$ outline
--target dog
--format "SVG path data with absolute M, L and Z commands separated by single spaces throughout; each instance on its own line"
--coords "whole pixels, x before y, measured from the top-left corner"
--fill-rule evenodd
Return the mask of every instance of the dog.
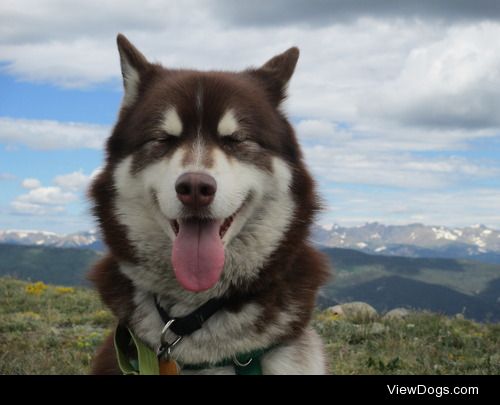
M 329 275 L 328 260 L 308 243 L 309 228 L 320 207 L 313 180 L 307 169 L 294 131 L 282 110 L 288 84 L 300 55 L 296 46 L 274 57 L 262 66 L 238 72 L 173 69 L 149 62 L 121 33 L 117 40 L 124 86 L 124 94 L 117 122 L 107 142 L 105 166 L 92 182 L 89 192 L 93 210 L 109 252 L 90 272 L 89 277 L 96 287 L 102 300 L 113 312 L 127 341 L 121 350 L 118 335 L 107 337 L 93 360 L 92 374 L 123 374 L 122 356 L 137 361 L 142 349 L 159 362 L 162 375 L 162 364 L 175 365 L 173 374 L 244 374 L 248 368 L 259 374 L 325 374 L 327 369 L 323 345 L 310 323 L 318 290 Z

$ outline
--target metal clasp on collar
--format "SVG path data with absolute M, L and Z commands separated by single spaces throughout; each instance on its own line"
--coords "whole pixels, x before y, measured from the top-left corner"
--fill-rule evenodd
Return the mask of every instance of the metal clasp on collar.
M 239 367 L 246 367 L 250 365 L 253 360 L 253 358 L 250 358 L 245 362 L 244 363 L 239 361 L 236 355 L 233 355 L 232 358 L 233 362 Z
M 177 336 L 175 340 L 171 343 L 166 340 L 166 335 L 170 327 L 175 321 L 175 319 L 171 319 L 166 323 L 161 332 L 160 344 L 157 350 L 157 356 L 159 359 L 167 352 L 167 360 L 171 359 L 170 358 L 171 352 L 174 347 L 182 340 L 183 336 Z

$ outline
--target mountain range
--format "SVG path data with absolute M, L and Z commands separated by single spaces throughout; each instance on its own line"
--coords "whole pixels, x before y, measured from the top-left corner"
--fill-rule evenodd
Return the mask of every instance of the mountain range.
M 329 227 L 314 225 L 311 234 L 311 240 L 321 247 L 331 247 L 353 249 L 372 254 L 388 256 L 421 257 L 437 257 L 457 259 L 470 259 L 490 263 L 500 263 L 500 231 L 481 225 L 459 228 L 439 226 L 428 226 L 421 224 L 397 225 L 385 225 L 376 222 L 354 227 L 344 227 L 337 225 Z M 45 231 L 13 230 L 0 230 L 0 243 L 20 245 L 94 249 L 100 252 L 105 248 L 96 230 L 63 235 Z
M 311 238 L 313 242 L 321 246 L 354 249 L 367 253 L 388 256 L 423 257 L 436 257 L 458 259 L 471 259 L 483 262 L 500 264 L 500 231 L 489 228 L 483 225 L 476 225 L 468 227 L 458 228 L 439 226 L 428 226 L 421 224 L 397 225 L 385 225 L 375 222 L 355 227 L 344 227 L 337 225 L 326 227 L 315 225 L 312 231 Z
M 468 317 L 482 321 L 500 321 L 500 232 L 481 225 L 462 228 L 452 228 L 415 224 L 399 226 L 390 226 L 377 223 L 370 223 L 357 227 L 343 227 L 336 225 L 329 227 L 314 226 L 310 238 L 329 258 L 333 269 L 331 281 L 321 290 L 318 303 L 321 307 L 357 300 L 368 302 L 378 310 L 383 311 L 399 306 L 430 310 L 450 314 L 462 313 Z M 94 262 L 102 257 L 104 246 L 97 232 L 92 231 L 63 235 L 42 231 L 6 230 L 0 232 L 0 275 L 10 275 L 21 279 L 38 280 L 57 284 L 76 285 L 87 284 L 85 274 Z
M 65 235 L 52 232 L 33 230 L 0 230 L 0 243 L 14 245 L 37 246 L 69 248 L 81 248 L 101 251 L 105 248 L 97 232 L 93 230 Z

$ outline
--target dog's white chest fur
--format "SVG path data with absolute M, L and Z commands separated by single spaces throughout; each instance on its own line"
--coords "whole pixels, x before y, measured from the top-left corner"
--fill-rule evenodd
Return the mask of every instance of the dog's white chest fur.
M 197 364 L 202 363 L 210 363 L 215 364 L 224 359 L 231 358 L 234 354 L 250 352 L 254 350 L 273 346 L 275 339 L 280 336 L 294 319 L 293 311 L 280 314 L 276 320 L 259 333 L 255 325 L 258 320 L 261 310 L 258 304 L 247 304 L 237 314 L 221 310 L 208 319 L 201 329 L 186 337 L 173 349 L 172 356 L 181 363 Z M 310 326 L 306 326 L 300 337 L 277 347 L 264 354 L 261 359 L 263 374 L 324 374 L 326 370 L 322 344 L 318 335 Z M 138 336 L 153 348 L 159 347 L 160 335 L 164 324 L 155 306 L 151 295 L 137 290 L 134 299 L 137 308 L 132 317 L 132 328 Z M 181 372 L 187 374 L 234 374 L 234 367 L 227 367 L 209 368 L 202 370 L 186 370 Z M 180 306 L 174 306 L 173 316 L 180 316 L 190 312 L 191 308 Z M 174 341 L 176 336 L 170 333 L 167 340 Z

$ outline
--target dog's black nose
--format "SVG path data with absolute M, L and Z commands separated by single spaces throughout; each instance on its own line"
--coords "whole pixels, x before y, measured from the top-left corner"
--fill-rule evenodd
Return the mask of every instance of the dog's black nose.
M 191 172 L 180 175 L 177 180 L 175 186 L 177 197 L 184 205 L 190 208 L 195 209 L 208 206 L 214 199 L 217 188 L 217 184 L 215 180 L 212 176 L 202 173 Z

